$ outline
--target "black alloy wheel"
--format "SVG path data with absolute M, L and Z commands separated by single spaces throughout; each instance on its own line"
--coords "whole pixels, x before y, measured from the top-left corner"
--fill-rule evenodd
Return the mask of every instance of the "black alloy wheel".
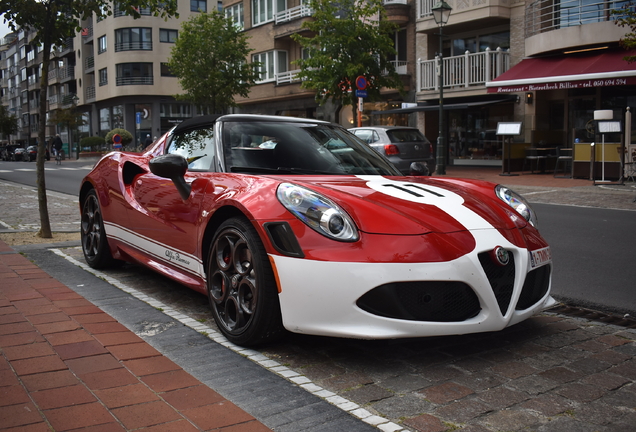
M 227 220 L 219 227 L 210 247 L 207 266 L 207 287 L 210 306 L 217 325 L 223 334 L 233 343 L 244 346 L 249 346 L 274 340 L 282 335 L 283 330 L 276 284 L 271 266 L 261 240 L 251 223 L 243 218 L 236 217 Z
M 87 195 L 82 205 L 81 220 L 81 240 L 83 252 L 86 262 L 93 268 L 97 269 L 109 267 L 117 262 L 112 256 L 108 243 L 104 227 L 100 204 L 95 190 L 93 189 Z

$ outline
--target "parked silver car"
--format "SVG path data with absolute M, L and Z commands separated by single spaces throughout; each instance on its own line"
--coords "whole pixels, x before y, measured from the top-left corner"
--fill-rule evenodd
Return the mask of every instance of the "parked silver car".
M 371 147 L 384 156 L 406 176 L 412 173 L 411 165 L 415 162 L 424 163 L 427 167 L 428 172 L 424 172 L 425 175 L 430 174 L 434 171 L 435 163 L 432 144 L 417 128 L 396 126 L 368 126 L 348 129 L 354 134 L 365 142 Z

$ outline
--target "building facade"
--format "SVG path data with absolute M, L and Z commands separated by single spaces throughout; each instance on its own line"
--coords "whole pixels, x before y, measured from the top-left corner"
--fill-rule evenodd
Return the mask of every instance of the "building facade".
M 596 86 L 572 86 L 581 80 L 558 81 L 559 74 L 574 75 L 581 73 L 574 61 L 565 72 L 557 68 L 552 74 L 544 67 L 525 67 L 534 60 L 551 61 L 583 57 L 607 64 L 607 53 L 621 54 L 618 42 L 628 31 L 615 25 L 611 10 L 621 7 L 625 1 L 595 2 L 591 0 L 447 0 L 453 11 L 442 37 L 445 132 L 448 164 L 501 165 L 503 156 L 502 140 L 495 133 L 500 122 L 521 122 L 521 133 L 511 140 L 528 145 L 546 144 L 567 146 L 590 138 L 589 119 L 594 110 L 611 107 L 619 118 L 627 106 L 634 106 L 636 67 L 615 62 L 601 75 L 587 74 L 582 80 L 592 79 Z M 197 114 L 191 105 L 173 99 L 181 91 L 176 77 L 172 76 L 166 65 L 182 22 L 200 11 L 221 10 L 246 32 L 252 52 L 247 62 L 262 62 L 261 77 L 247 98 L 237 98 L 238 112 L 297 116 L 323 119 L 353 127 L 351 107 L 318 106 L 312 92 L 302 88 L 294 61 L 303 57 L 303 48 L 290 37 L 305 30 L 302 25 L 313 13 L 301 0 L 178 0 L 179 19 L 163 20 L 142 9 L 137 20 L 115 8 L 113 15 L 97 21 L 94 16 L 81 23 L 83 31 L 54 52 L 48 75 L 48 112 L 76 105 L 86 119 L 77 137 L 103 135 L 115 127 L 131 131 L 137 144 L 160 135 L 181 121 Z M 389 124 L 417 126 L 433 142 L 439 133 L 439 61 L 440 31 L 431 14 L 436 0 L 385 0 L 387 19 L 399 25 L 394 37 L 397 53 L 393 61 L 403 81 L 405 94 L 386 89 L 380 101 L 364 101 L 363 124 Z M 33 143 L 37 136 L 41 51 L 31 43 L 28 31 L 20 31 L 2 46 L 2 103 L 20 118 L 20 132 L 10 140 Z M 47 125 L 47 136 L 60 132 L 65 142 L 70 140 L 65 124 Z

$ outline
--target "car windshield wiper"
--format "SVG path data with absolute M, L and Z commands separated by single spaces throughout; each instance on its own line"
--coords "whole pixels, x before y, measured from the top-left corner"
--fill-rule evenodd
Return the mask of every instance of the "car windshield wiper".
M 230 166 L 230 172 L 242 172 L 253 173 L 292 174 L 343 174 L 342 172 L 324 171 L 307 169 L 303 168 L 288 167 L 266 168 L 262 167 Z

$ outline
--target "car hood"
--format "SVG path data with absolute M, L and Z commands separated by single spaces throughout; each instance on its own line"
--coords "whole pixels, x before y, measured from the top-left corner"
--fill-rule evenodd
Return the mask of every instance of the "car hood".
M 525 225 L 525 220 L 494 194 L 495 184 L 485 182 L 450 179 L 439 179 L 428 177 L 393 177 L 371 176 L 341 177 L 319 177 L 304 176 L 288 179 L 293 183 L 307 187 L 332 199 L 353 217 L 360 230 L 364 232 L 378 234 L 415 235 L 430 233 L 448 233 L 488 229 L 509 230 Z

